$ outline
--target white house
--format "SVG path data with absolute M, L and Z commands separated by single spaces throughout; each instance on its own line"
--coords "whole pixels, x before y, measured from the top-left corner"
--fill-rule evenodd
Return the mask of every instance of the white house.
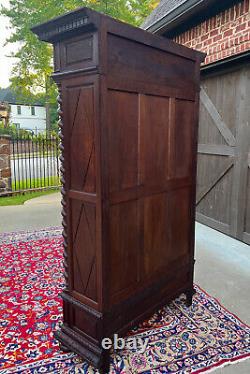
M 40 105 L 33 105 L 33 106 L 14 103 L 9 103 L 10 107 L 10 123 L 14 124 L 18 128 L 32 131 L 35 134 L 43 132 L 46 130 L 46 110 L 44 106 Z

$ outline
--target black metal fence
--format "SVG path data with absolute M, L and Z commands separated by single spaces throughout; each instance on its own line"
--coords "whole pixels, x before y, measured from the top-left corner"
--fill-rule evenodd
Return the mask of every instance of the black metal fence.
M 57 136 L 49 135 L 36 135 L 24 134 L 12 137 L 11 146 L 11 177 L 12 191 L 19 191 L 54 188 L 60 186 L 60 158 L 59 140 Z

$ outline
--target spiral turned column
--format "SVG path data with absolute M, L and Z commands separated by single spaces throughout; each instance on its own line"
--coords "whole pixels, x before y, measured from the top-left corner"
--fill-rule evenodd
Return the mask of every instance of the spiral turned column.
M 66 200 L 65 177 L 65 168 L 64 164 L 65 160 L 64 135 L 63 116 L 61 90 L 61 86 L 62 85 L 58 84 L 58 89 L 59 93 L 57 98 L 58 104 L 58 109 L 59 121 L 58 123 L 60 131 L 59 130 L 60 145 L 59 147 L 61 151 L 60 160 L 60 176 L 62 188 L 61 187 L 62 201 L 61 199 L 62 208 L 61 212 L 62 216 L 62 220 L 63 232 L 62 231 L 63 239 L 63 246 L 64 250 L 63 255 L 64 259 L 63 263 L 64 267 L 64 274 L 66 286 L 66 291 L 68 288 L 68 249 L 67 251 L 68 244 L 67 231 L 66 208 L 67 203 Z

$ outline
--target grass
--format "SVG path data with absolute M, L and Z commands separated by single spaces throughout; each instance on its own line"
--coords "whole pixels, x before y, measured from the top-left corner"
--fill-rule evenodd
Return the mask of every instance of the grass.
M 17 180 L 16 183 L 16 185 L 14 180 L 12 180 L 12 191 L 24 190 L 28 188 L 29 189 L 46 187 L 59 186 L 60 184 L 60 178 L 57 176 L 51 176 L 53 177 L 40 178 L 36 178 L 20 180 L 21 181 Z
M 54 193 L 58 190 L 56 189 L 52 190 L 40 191 L 31 192 L 27 192 L 22 194 L 3 197 L 0 197 L 0 206 L 19 205 L 23 205 L 25 201 L 26 201 L 33 198 L 42 196 L 48 194 Z

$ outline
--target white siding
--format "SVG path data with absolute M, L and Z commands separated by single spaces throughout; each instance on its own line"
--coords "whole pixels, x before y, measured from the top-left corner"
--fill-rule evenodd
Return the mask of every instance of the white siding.
M 31 115 L 31 106 L 26 105 L 10 104 L 11 109 L 10 116 L 10 122 L 13 124 L 17 124 L 19 125 L 21 129 L 28 129 L 34 131 L 35 135 L 37 133 L 44 132 L 46 129 L 46 111 L 45 107 L 39 106 L 34 106 L 35 110 L 35 115 Z M 21 108 L 21 114 L 18 114 L 18 106 L 22 107 Z

